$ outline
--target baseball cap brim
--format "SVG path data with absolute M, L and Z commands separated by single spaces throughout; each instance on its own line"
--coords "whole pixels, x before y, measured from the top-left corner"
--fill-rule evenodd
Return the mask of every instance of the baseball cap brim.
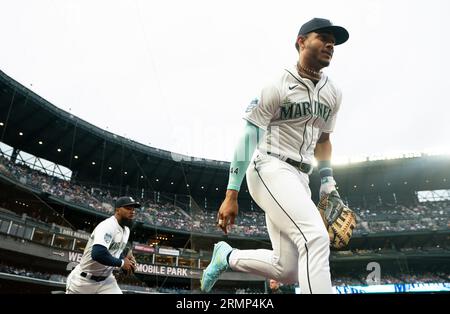
M 335 45 L 339 45 L 344 43 L 349 39 L 349 35 L 348 31 L 344 28 L 340 26 L 329 26 L 327 27 L 326 27 L 314 30 L 314 32 L 318 33 L 322 31 L 329 32 L 333 34 L 336 40 Z
M 132 206 L 130 207 L 138 208 L 142 206 L 138 203 L 134 202 L 135 203 L 129 203 L 121 204 L 120 207 L 127 207 Z

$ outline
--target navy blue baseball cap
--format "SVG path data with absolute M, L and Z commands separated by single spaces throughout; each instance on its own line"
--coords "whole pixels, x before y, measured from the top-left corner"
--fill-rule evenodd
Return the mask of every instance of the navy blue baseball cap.
M 297 41 L 299 36 L 306 35 L 312 32 L 318 32 L 322 31 L 329 32 L 333 34 L 336 40 L 335 45 L 339 45 L 345 42 L 349 39 L 349 33 L 344 27 L 333 25 L 331 21 L 327 19 L 319 18 L 314 18 L 302 25 L 299 31 L 296 42 L 296 47 L 298 51 L 298 46 Z
M 118 198 L 115 203 L 115 208 L 125 207 L 129 206 L 137 208 L 139 208 L 141 205 L 131 197 L 125 196 Z

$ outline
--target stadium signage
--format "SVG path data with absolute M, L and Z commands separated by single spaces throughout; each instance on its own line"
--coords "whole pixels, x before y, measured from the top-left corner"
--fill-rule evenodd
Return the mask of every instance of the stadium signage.
M 156 252 L 155 251 L 154 247 L 149 246 L 140 244 L 136 244 L 133 249 L 137 252 L 152 253 Z
M 65 235 L 70 236 L 76 238 L 87 240 L 89 239 L 89 235 L 84 233 L 77 232 L 70 230 L 62 228 L 59 228 L 59 233 Z
M 166 276 L 177 277 L 190 278 L 192 272 L 185 268 L 174 267 L 168 266 L 153 265 L 143 264 L 138 264 L 135 272 L 138 273 L 156 275 L 162 275 Z
M 174 249 L 159 248 L 158 251 L 158 253 L 164 255 L 179 256 L 179 251 Z
M 68 256 L 69 258 L 69 262 L 75 262 L 80 263 L 82 258 L 82 256 L 83 254 L 75 252 L 69 252 Z
M 193 270 L 185 268 L 168 266 L 156 265 L 142 264 L 138 263 L 136 269 L 136 273 L 152 275 L 158 275 L 174 277 L 189 278 L 199 278 L 201 272 L 197 270 Z M 68 252 L 68 256 L 69 262 L 80 263 L 82 258 L 83 254 L 75 252 Z

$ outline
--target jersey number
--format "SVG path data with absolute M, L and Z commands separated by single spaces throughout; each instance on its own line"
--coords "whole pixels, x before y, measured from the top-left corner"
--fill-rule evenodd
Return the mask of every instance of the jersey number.
M 231 166 L 230 171 L 230 173 L 233 174 L 238 174 L 239 172 L 239 168 L 235 168 L 234 170 Z

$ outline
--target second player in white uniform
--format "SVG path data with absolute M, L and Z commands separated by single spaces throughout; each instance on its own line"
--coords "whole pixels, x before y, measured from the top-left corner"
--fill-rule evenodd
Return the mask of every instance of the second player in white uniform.
M 141 206 L 130 197 L 121 197 L 116 202 L 116 214 L 98 224 L 92 233 L 85 248 L 81 261 L 72 271 L 68 277 L 66 285 L 66 294 L 120 294 L 122 293 L 113 274 L 113 269 L 120 268 L 128 272 L 134 269 L 136 262 L 132 256 L 121 256 L 128 242 L 130 231 L 129 227 L 134 217 L 134 208 Z
M 328 20 L 316 18 L 304 24 L 300 29 L 296 44 L 299 55 L 297 65 L 284 70 L 280 78 L 273 84 L 263 89 L 259 100 L 255 100 L 248 108 L 245 117 L 247 123 L 244 136 L 236 148 L 235 159 L 231 162 L 229 182 L 225 199 L 218 212 L 218 225 L 226 234 L 228 225 L 233 224 L 238 211 L 237 196 L 245 171 L 250 194 L 255 201 L 265 212 L 267 227 L 273 249 L 240 250 L 231 248 L 226 242 L 220 242 L 215 245 L 212 260 L 204 272 L 201 282 L 202 291 L 209 292 L 221 273 L 229 268 L 234 271 L 247 272 L 278 280 L 286 284 L 299 283 L 302 293 L 332 293 L 331 279 L 329 265 L 329 237 L 319 212 L 311 199 L 311 192 L 309 188 L 309 176 L 312 171 L 313 157 L 318 160 L 321 179 L 321 194 L 335 190 L 335 183 L 330 165 L 331 153 L 331 143 L 328 135 L 333 131 L 341 102 L 341 92 L 325 74 L 319 71 L 330 64 L 335 46 L 346 41 L 350 35 L 344 28 L 332 25 Z M 248 156 L 255 152 L 252 159 Z

